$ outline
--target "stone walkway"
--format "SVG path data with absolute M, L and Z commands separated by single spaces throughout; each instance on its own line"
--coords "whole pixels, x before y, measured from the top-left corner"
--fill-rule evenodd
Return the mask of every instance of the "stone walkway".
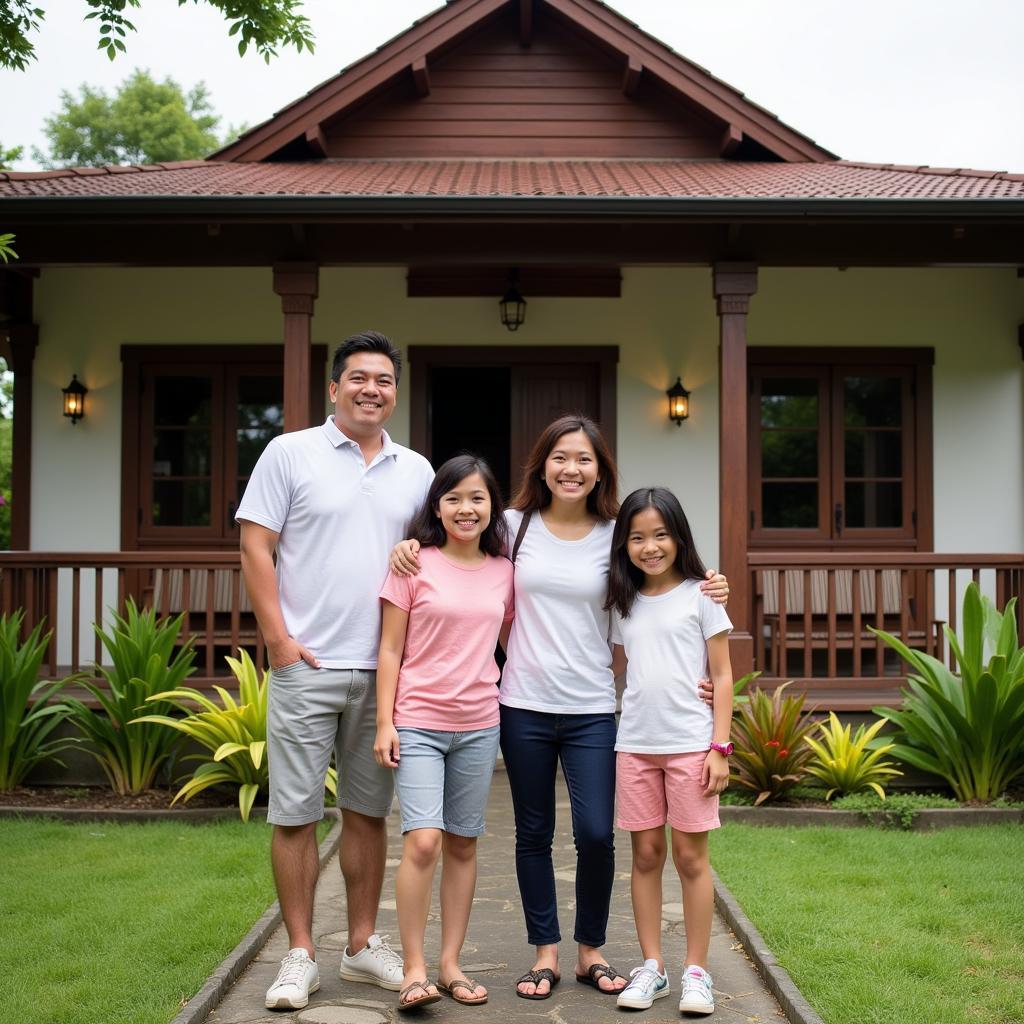
M 573 981 L 575 947 L 571 940 L 574 901 L 574 852 L 567 799 L 562 781 L 554 849 L 562 932 L 562 981 L 548 1001 L 527 1001 L 516 997 L 512 980 L 531 966 L 532 949 L 527 946 L 514 869 L 514 825 L 505 775 L 499 770 L 495 775 L 488 812 L 488 834 L 480 839 L 478 888 L 463 961 L 467 974 L 479 977 L 489 989 L 490 999 L 484 1007 L 463 1007 L 445 999 L 413 1014 L 399 1015 L 395 1009 L 397 995 L 371 986 L 340 981 L 337 971 L 345 944 L 343 888 L 336 860 L 325 869 L 319 883 L 314 923 L 322 986 L 302 1012 L 266 1011 L 262 1001 L 288 945 L 283 927 L 278 928 L 262 951 L 210 1016 L 207 1024 L 291 1024 L 380 1024 L 397 1019 L 422 1024 L 444 1021 L 550 1022 L 554 1024 L 590 1024 L 635 1016 L 631 1012 L 617 1010 L 613 1000 Z M 736 1024 L 785 1024 L 786 1019 L 722 919 L 715 914 L 710 965 L 715 981 L 717 1010 L 712 1017 L 698 1019 Z M 628 833 L 616 833 L 617 870 L 606 954 L 623 974 L 640 961 L 629 900 L 630 848 Z M 664 933 L 673 996 L 660 1000 L 636 1018 L 639 1024 L 681 1020 L 677 1010 L 680 969 L 684 943 L 679 886 L 669 859 L 665 876 Z M 377 928 L 399 946 L 393 882 L 402 847 L 398 816 L 390 820 L 389 862 Z M 427 957 L 436 961 L 439 937 L 438 917 L 434 912 L 427 927 Z

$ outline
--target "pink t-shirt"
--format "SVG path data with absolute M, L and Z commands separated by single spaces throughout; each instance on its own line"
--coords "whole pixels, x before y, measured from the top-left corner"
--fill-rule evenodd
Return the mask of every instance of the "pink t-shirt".
M 439 548 L 430 547 L 420 550 L 421 573 L 413 577 L 401 577 L 389 572 L 380 596 L 410 614 L 393 718 L 394 725 L 444 731 L 466 731 L 493 727 L 499 723 L 498 688 L 499 671 L 493 655 L 501 626 L 513 618 L 513 566 L 506 558 L 487 556 L 484 561 L 468 567 L 448 560 Z

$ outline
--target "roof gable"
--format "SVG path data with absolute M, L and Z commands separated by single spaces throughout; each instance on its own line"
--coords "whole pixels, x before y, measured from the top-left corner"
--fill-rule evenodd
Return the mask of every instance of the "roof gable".
M 555 157 L 673 158 L 824 161 L 835 157 L 596 0 L 452 0 L 367 57 L 341 72 L 213 156 L 222 161 L 302 160 L 320 157 L 342 158 Z

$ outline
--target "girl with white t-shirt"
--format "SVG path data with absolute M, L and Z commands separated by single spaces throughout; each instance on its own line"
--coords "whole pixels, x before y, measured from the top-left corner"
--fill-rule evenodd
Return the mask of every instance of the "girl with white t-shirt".
M 377 733 L 373 751 L 379 764 L 395 769 L 404 838 L 403 856 L 396 876 L 396 901 L 405 966 L 398 1007 L 402 1012 L 439 1000 L 439 989 L 465 1006 L 487 1002 L 487 989 L 463 974 L 459 962 L 475 890 L 477 837 L 485 830 L 484 816 L 499 740 L 498 667 L 493 656 L 500 635 L 506 635 L 513 613 L 512 565 L 505 556 L 506 528 L 498 485 L 487 463 L 472 455 L 460 455 L 440 466 L 423 506 L 413 519 L 409 532 L 420 544 L 421 572 L 415 576 L 389 575 L 382 589 L 382 629 L 377 672 Z M 436 864 L 442 853 L 441 910 L 441 951 L 436 985 L 427 978 L 423 942 Z
M 631 890 L 635 921 L 644 963 L 631 972 L 631 980 L 616 1000 L 621 1008 L 644 1009 L 670 991 L 662 953 L 662 873 L 666 858 L 666 823 L 671 826 L 673 860 L 682 885 L 686 941 L 680 1012 L 713 1014 L 712 978 L 706 970 L 713 913 L 713 890 L 708 850 L 708 831 L 718 827 L 718 796 L 728 785 L 733 690 L 727 635 L 732 627 L 725 610 L 700 593 L 705 569 L 696 551 L 687 519 L 676 497 L 664 487 L 636 490 L 624 500 L 613 533 L 607 607 L 612 610 L 613 653 L 618 667 L 627 658 L 626 683 L 616 744 L 618 827 L 631 832 L 633 858 Z M 698 681 L 709 674 L 714 690 L 713 711 L 697 696 Z

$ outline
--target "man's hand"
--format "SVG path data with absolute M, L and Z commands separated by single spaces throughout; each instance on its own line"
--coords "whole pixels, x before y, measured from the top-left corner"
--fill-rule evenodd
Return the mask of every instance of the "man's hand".
M 320 663 L 311 652 L 293 638 L 289 636 L 275 644 L 268 644 L 268 658 L 271 669 L 280 669 L 303 661 L 314 668 L 320 668 Z
M 705 798 L 720 794 L 727 788 L 730 776 L 728 758 L 716 750 L 709 750 L 702 769 L 702 784 L 705 788 L 704 793 Z
M 397 767 L 400 759 L 400 741 L 398 733 L 393 724 L 386 724 L 378 727 L 374 744 L 374 756 L 379 765 L 393 769 Z
M 405 540 L 398 543 L 392 550 L 389 560 L 389 567 L 396 576 L 415 576 L 419 574 L 421 567 L 418 556 L 420 549 L 420 543 L 415 540 Z
M 708 569 L 704 580 L 700 585 L 700 590 L 717 603 L 727 605 L 729 594 L 729 586 L 726 576 L 712 569 Z
M 697 693 L 700 699 L 710 707 L 713 708 L 714 704 L 714 686 L 710 679 L 704 678 L 699 681 Z

